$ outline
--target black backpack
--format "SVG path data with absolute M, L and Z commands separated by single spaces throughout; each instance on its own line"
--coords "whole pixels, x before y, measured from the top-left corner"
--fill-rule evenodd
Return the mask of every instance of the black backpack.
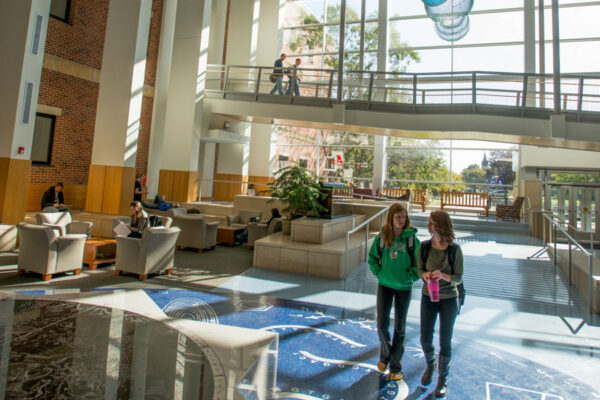
M 451 268 L 451 273 L 454 274 L 454 265 L 456 258 L 456 253 L 459 246 L 453 243 L 447 247 L 448 261 Z M 421 259 L 423 267 L 425 267 L 429 251 L 432 245 L 430 239 L 421 243 Z M 466 291 L 462 282 L 456 286 L 458 291 L 458 313 L 460 313 L 460 309 L 464 304 L 466 295 Z
M 161 220 L 158 216 L 154 215 L 150 215 L 149 218 L 149 226 L 152 227 L 162 226 L 162 224 Z

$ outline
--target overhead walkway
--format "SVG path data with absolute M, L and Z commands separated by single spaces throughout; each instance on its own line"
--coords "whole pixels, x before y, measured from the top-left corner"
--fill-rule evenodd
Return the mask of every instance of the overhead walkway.
M 554 88 L 552 75 L 546 75 L 481 71 L 413 74 L 390 72 L 346 72 L 342 79 L 338 81 L 337 71 L 324 69 L 300 69 L 300 97 L 286 92 L 287 84 L 294 75 L 284 76 L 284 95 L 270 94 L 274 86 L 269 79 L 273 67 L 208 65 L 204 89 L 211 112 L 257 122 L 336 129 L 369 133 L 424 138 L 476 139 L 592 150 L 600 150 L 598 127 L 600 120 L 600 75 L 561 75 L 560 114 L 554 111 Z

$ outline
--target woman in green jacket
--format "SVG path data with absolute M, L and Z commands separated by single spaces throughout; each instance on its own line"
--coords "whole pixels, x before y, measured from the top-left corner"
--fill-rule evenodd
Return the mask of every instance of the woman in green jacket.
M 395 203 L 389 207 L 385 225 L 382 230 L 376 237 L 370 250 L 369 257 L 370 269 L 377 278 L 379 283 L 377 293 L 377 326 L 380 343 L 380 359 L 378 363 L 378 369 L 383 372 L 389 367 L 391 380 L 402 380 L 402 368 L 401 361 L 404 351 L 405 328 L 408 310 L 411 299 L 412 284 L 418 279 L 417 267 L 415 260 L 419 243 L 416 234 L 417 230 L 411 227 L 405 206 L 399 203 Z M 395 310 L 393 338 L 390 338 L 389 325 L 392 302 Z

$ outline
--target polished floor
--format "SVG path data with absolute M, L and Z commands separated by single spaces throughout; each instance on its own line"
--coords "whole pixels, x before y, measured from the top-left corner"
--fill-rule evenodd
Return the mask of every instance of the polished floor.
M 403 361 L 404 381 L 392 382 L 374 368 L 378 357 L 378 341 L 374 323 L 376 282 L 364 262 L 345 280 L 328 280 L 250 268 L 250 252 L 241 247 L 231 249 L 218 246 L 215 252 L 204 255 L 178 251 L 175 277 L 156 277 L 144 283 L 136 282 L 133 278 L 112 276 L 112 267 L 83 273 L 81 277 L 64 276 L 42 285 L 32 277 L 15 277 L 10 269 L 0 272 L 0 289 L 35 295 L 49 295 L 62 293 L 103 289 L 101 296 L 116 296 L 123 290 L 141 289 L 148 306 L 158 307 L 168 316 L 278 332 L 280 336 L 275 390 L 269 396 L 275 399 L 431 399 L 433 387 L 421 387 L 419 378 L 424 366 L 419 341 L 419 285 L 415 285 L 408 318 L 406 349 Z M 456 323 L 448 399 L 600 399 L 598 374 L 600 363 L 600 328 L 590 319 L 576 294 L 569 290 L 561 273 L 540 250 L 541 243 L 523 233 L 490 228 L 468 230 L 457 223 L 457 239 L 465 255 L 465 283 L 468 299 Z M 251 381 L 242 379 L 237 388 L 245 398 L 255 398 Z M 416 223 L 422 238 L 426 237 L 424 227 Z

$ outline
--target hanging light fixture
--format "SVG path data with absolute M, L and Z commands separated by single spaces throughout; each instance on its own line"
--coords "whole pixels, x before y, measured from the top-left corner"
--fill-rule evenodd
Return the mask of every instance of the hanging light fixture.
M 447 1 L 448 0 L 422 0 L 425 5 L 434 6 L 440 5 L 441 4 Z
M 468 32 L 470 27 L 469 17 L 468 15 L 464 15 L 459 17 L 448 19 L 441 20 L 435 23 L 435 30 L 439 37 L 444 40 L 452 42 L 457 41 L 463 38 Z
M 436 22 L 446 19 L 450 19 L 467 15 L 471 10 L 473 6 L 474 0 L 447 0 L 437 5 L 429 5 L 425 1 L 425 9 L 429 17 Z

